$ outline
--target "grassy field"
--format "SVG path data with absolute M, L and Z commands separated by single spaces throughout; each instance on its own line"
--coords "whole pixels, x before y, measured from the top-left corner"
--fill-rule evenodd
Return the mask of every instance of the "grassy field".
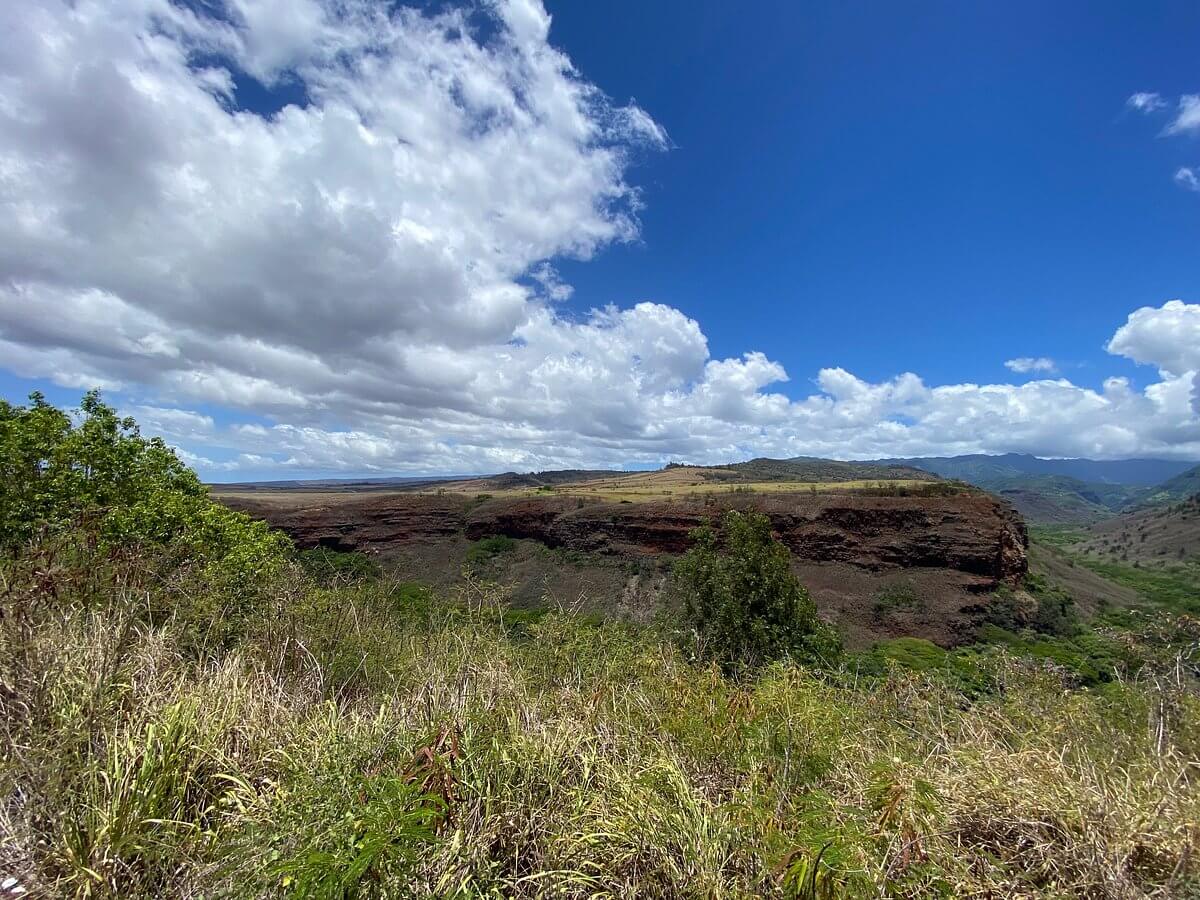
M 394 496 L 401 492 L 373 490 L 369 492 L 349 491 L 269 489 L 249 490 L 226 489 L 217 484 L 210 487 L 210 495 L 216 500 L 240 500 L 262 505 L 289 508 L 307 506 L 328 506 L 346 503 L 359 502 L 366 498 Z
M 884 484 L 889 489 L 921 489 L 928 483 L 912 480 L 895 480 L 884 482 L 863 480 L 828 482 L 795 482 L 779 481 L 720 484 L 711 482 L 681 480 L 669 481 L 652 477 L 631 476 L 625 478 L 556 487 L 552 493 L 573 496 L 595 497 L 610 501 L 639 501 L 668 499 L 675 497 L 717 496 L 722 497 L 761 493 L 822 493 L 878 489 Z M 648 473 L 656 476 L 669 473 Z
M 1200 558 L 1194 553 L 1182 559 L 1174 554 L 1160 561 L 1122 560 L 1114 553 L 1096 552 L 1093 534 L 1088 531 L 1072 526 L 1045 526 L 1031 529 L 1031 537 L 1035 543 L 1053 548 L 1067 560 L 1101 576 L 1108 581 L 1134 591 L 1138 597 L 1140 604 L 1150 609 L 1164 609 L 1174 612 L 1200 616 Z
M 211 487 L 212 496 L 280 506 L 325 506 L 354 501 L 400 495 L 459 496 L 471 499 L 481 497 L 510 499 L 555 496 L 581 497 L 610 502 L 635 502 L 711 496 L 720 497 L 773 493 L 824 493 L 848 491 L 932 491 L 946 488 L 937 483 L 915 480 L 781 481 L 725 482 L 706 480 L 694 470 L 681 467 L 662 471 L 626 474 L 618 476 L 542 487 L 498 488 L 483 479 L 449 482 L 442 485 L 402 490 L 373 488 L 369 491 L 306 489 L 226 489 L 217 484 Z

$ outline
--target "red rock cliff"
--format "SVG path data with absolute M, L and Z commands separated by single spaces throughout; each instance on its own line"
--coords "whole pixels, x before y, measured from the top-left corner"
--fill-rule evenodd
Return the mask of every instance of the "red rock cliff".
M 724 498 L 719 503 L 687 498 L 639 503 L 596 502 L 568 496 L 493 499 L 478 503 L 456 495 L 367 495 L 322 506 L 287 508 L 255 500 L 226 501 L 287 531 L 301 547 L 324 546 L 342 550 L 394 548 L 413 542 L 435 541 L 463 532 L 470 540 L 497 534 L 537 540 L 554 547 L 631 556 L 681 553 L 688 548 L 691 528 L 714 521 L 729 506 L 761 511 L 769 516 L 777 533 L 799 562 L 847 564 L 870 572 L 901 568 L 944 568 L 974 576 L 982 582 L 1017 582 L 1027 570 L 1025 525 L 1005 503 L 979 491 L 943 496 L 886 496 L 849 492 L 812 493 L 796 492 Z

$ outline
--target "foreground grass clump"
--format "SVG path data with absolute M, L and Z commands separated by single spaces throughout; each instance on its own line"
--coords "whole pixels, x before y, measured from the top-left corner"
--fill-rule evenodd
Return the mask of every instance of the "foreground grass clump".
M 549 614 L 512 628 L 491 596 L 440 597 L 383 579 L 322 585 L 289 568 L 260 590 L 234 647 L 196 640 L 195 605 L 170 606 L 153 560 L 123 557 L 83 542 L 69 549 L 32 548 L 3 562 L 0 661 L 3 750 L 0 766 L 0 871 L 37 896 L 538 897 L 1185 896 L 1196 888 L 1200 809 L 1200 703 L 1184 669 L 1165 670 L 1091 691 L 1068 690 L 1053 668 L 999 654 L 980 661 L 996 688 L 970 701 L 938 672 L 819 673 L 785 661 L 740 680 L 685 660 L 673 641 L 652 632 Z M 29 559 L 73 559 L 52 574 Z

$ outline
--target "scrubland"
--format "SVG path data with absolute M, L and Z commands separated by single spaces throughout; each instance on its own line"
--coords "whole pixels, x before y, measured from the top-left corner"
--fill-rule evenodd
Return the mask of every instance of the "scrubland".
M 354 557 L 298 555 L 276 532 L 210 502 L 202 485 L 167 451 L 89 396 L 78 426 L 37 398 L 28 410 L 0 404 L 0 842 L 0 883 L 10 894 L 34 897 L 913 897 L 1188 897 L 1200 893 L 1200 697 L 1196 691 L 1198 624 L 1183 608 L 1138 615 L 1093 638 L 1113 649 L 1086 679 L 1028 637 L 952 654 L 912 639 L 861 654 L 792 652 L 750 668 L 711 658 L 677 618 L 642 627 L 590 620 L 565 609 L 534 613 L 507 609 L 503 588 L 465 576 L 460 589 L 436 594 Z M 722 558 L 713 538 L 689 571 L 696 585 L 754 584 L 760 569 Z M 776 605 L 810 610 L 776 565 Z M 764 563 L 778 564 L 779 546 L 758 544 Z M 834 647 L 775 640 L 772 647 Z
M 505 614 L 502 596 L 480 584 L 451 599 L 381 578 L 321 584 L 288 567 L 235 614 L 215 617 L 207 580 L 177 569 L 167 577 L 140 558 L 98 558 L 84 547 L 41 546 L 4 565 L 2 870 L 36 896 L 525 896 L 726 897 L 991 896 L 1183 897 L 1196 890 L 1200 805 L 1200 704 L 1185 665 L 1159 665 L 1091 691 L 1076 688 L 1053 666 L 996 652 L 975 663 L 983 688 L 970 698 L 939 670 L 820 671 L 784 662 L 738 678 L 692 662 L 669 636 L 552 613 L 540 617 Z

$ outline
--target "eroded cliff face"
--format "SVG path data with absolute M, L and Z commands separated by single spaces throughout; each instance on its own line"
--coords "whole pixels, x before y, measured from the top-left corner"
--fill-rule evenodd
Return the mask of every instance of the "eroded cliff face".
M 1016 584 L 1027 572 L 1027 536 L 1024 524 L 1009 507 L 987 493 L 968 492 L 947 496 L 882 496 L 850 492 L 810 493 L 798 492 L 726 497 L 717 502 L 697 498 L 637 503 L 602 502 L 567 496 L 474 500 L 453 494 L 368 496 L 322 505 L 288 507 L 251 500 L 227 500 L 231 506 L 245 510 L 288 532 L 301 547 L 327 546 L 334 549 L 383 551 L 463 534 L 471 540 L 497 534 L 536 540 L 550 547 L 631 557 L 684 553 L 689 545 L 689 532 L 699 525 L 714 522 L 727 507 L 750 509 L 768 514 L 777 533 L 800 564 L 836 563 L 871 572 L 907 569 L 945 569 L 962 574 L 971 590 L 988 590 L 1002 583 Z
M 930 498 L 870 496 L 845 493 L 820 495 L 778 494 L 738 500 L 718 506 L 690 500 L 628 504 L 597 504 L 571 509 L 571 501 L 518 500 L 485 504 L 467 513 L 465 530 L 470 539 L 497 533 L 536 539 L 551 546 L 587 551 L 637 555 L 679 554 L 688 549 L 691 529 L 714 521 L 728 505 L 766 513 L 779 537 L 800 563 L 838 562 L 873 571 L 898 568 L 947 568 L 992 581 L 1014 583 L 1025 574 L 1027 538 L 1024 525 L 1005 505 L 982 493 Z
M 512 587 L 514 603 L 577 606 L 593 614 L 651 620 L 663 606 L 670 560 L 690 546 L 689 532 L 699 525 L 715 522 L 727 507 L 764 512 L 793 555 L 793 569 L 816 601 L 821 615 L 837 625 L 853 648 L 887 637 L 917 636 L 947 647 L 974 641 L 993 591 L 1003 583 L 1016 587 L 1027 570 L 1027 537 L 1024 524 L 1007 504 L 983 492 L 963 492 L 947 496 L 884 496 L 862 492 L 727 494 L 632 503 L 607 502 L 569 494 L 482 499 L 448 491 L 444 494 L 378 493 L 221 498 L 287 531 L 301 547 L 322 547 L 385 554 L 400 578 L 421 580 L 452 592 L 460 582 L 470 541 L 497 534 L 529 540 L 518 551 L 492 559 L 484 576 Z M 885 599 L 897 591 L 917 601 L 898 607 Z M 564 558 L 554 550 L 579 551 Z

